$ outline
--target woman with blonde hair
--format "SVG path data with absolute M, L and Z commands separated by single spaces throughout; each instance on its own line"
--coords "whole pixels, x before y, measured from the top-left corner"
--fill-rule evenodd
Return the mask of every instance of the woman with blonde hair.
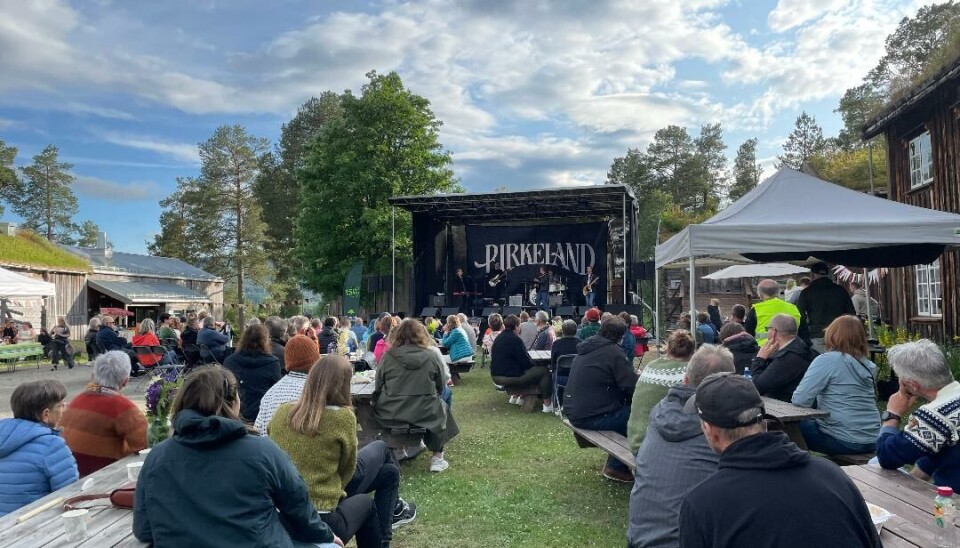
M 444 347 L 448 348 L 451 362 L 455 362 L 473 357 L 475 351 L 471 347 L 468 338 L 459 318 L 457 315 L 449 315 L 443 328 L 443 334 L 442 343 Z
M 399 325 L 400 321 L 398 317 L 394 316 L 386 316 L 380 319 L 378 326 L 379 331 L 383 334 L 383 337 L 377 341 L 373 351 L 377 363 L 379 363 L 383 355 L 391 346 L 390 338 L 390 334 L 393 329 Z
M 845 315 L 833 320 L 824 332 L 824 342 L 827 352 L 816 357 L 810 365 L 793 394 L 792 404 L 802 407 L 813 407 L 829 413 L 828 417 L 800 422 L 800 430 L 809 449 L 829 455 L 873 453 L 880 426 L 880 414 L 877 407 L 875 386 L 877 367 L 870 361 L 866 333 L 862 321 L 855 316 Z
M 376 373 L 376 383 L 373 397 L 375 417 L 384 428 L 396 428 L 414 426 L 425 429 L 424 442 L 433 453 L 430 472 L 441 472 L 450 466 L 444 458 L 444 445 L 459 433 L 459 429 L 448 406 L 442 398 L 446 384 L 443 373 L 444 363 L 440 356 L 432 349 L 433 343 L 425 327 L 418 320 L 407 318 L 391 334 L 391 348 L 385 353 Z
M 310 369 L 299 401 L 280 405 L 267 427 L 268 434 L 290 457 L 307 482 L 311 500 L 316 506 L 323 521 L 328 524 L 335 534 L 346 542 L 355 536 L 358 548 L 378 548 L 391 540 L 398 507 L 402 510 L 408 507 L 398 497 L 400 469 L 385 443 L 380 440 L 370 443 L 358 452 L 356 417 L 352 407 L 351 392 L 352 364 L 339 354 L 326 354 Z M 411 522 L 416 508 L 409 505 L 411 514 L 403 523 Z
M 161 548 L 167 546 L 300 546 L 304 543 L 341 543 L 321 519 L 310 499 L 306 484 L 286 454 L 271 441 L 252 434 L 239 419 L 240 401 L 236 378 L 228 370 L 218 367 L 203 367 L 192 372 L 178 392 L 172 409 L 174 436 L 153 447 L 147 456 L 137 482 L 133 519 L 133 532 L 137 539 Z
M 52 371 L 57 370 L 60 357 L 62 356 L 69 369 L 74 367 L 73 351 L 68 349 L 70 342 L 70 330 L 63 316 L 58 316 L 56 320 L 56 326 L 52 329 L 50 334 L 52 338 L 51 345 L 51 351 Z

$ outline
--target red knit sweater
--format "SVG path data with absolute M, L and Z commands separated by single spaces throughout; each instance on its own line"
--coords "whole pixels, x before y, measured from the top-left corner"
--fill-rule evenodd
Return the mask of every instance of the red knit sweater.
M 76 458 L 80 476 L 83 477 L 147 446 L 147 422 L 142 412 L 126 397 L 106 391 L 95 385 L 88 385 L 87 389 L 72 400 L 62 416 L 63 437 Z

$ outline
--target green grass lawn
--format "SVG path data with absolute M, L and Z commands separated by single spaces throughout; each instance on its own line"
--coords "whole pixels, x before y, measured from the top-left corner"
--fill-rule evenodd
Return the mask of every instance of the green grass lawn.
M 453 409 L 462 433 L 445 448 L 450 468 L 441 474 L 430 474 L 428 452 L 402 464 L 401 496 L 418 504 L 417 520 L 396 532 L 393 545 L 399 547 L 442 546 L 446 547 L 571 546 L 624 546 L 630 485 L 615 483 L 601 477 L 599 473 L 607 455 L 598 449 L 578 449 L 571 433 L 555 415 L 521 413 L 519 406 L 507 404 L 507 395 L 494 390 L 488 369 L 475 369 L 463 376 L 463 382 L 454 389 Z
M 19 264 L 65 268 L 72 270 L 89 270 L 90 266 L 85 260 L 49 242 L 42 237 L 26 230 L 21 230 L 14 236 L 0 235 L 0 259 L 12 264 Z

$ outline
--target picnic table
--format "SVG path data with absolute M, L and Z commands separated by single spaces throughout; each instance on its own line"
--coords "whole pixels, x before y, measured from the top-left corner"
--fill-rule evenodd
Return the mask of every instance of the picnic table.
M 381 426 L 374 416 L 374 410 L 372 404 L 373 393 L 375 388 L 375 381 L 365 383 L 355 382 L 351 383 L 351 393 L 359 429 L 358 434 L 359 447 L 363 447 L 374 440 L 383 439 L 392 450 L 405 452 L 404 457 L 409 459 L 415 456 L 422 450 L 420 443 L 425 429 L 419 428 L 385 428 Z
M 529 350 L 528 354 L 531 360 L 534 364 L 539 366 L 542 365 L 549 367 L 551 366 L 551 350 Z
M 842 467 L 843 471 L 852 479 L 866 501 L 886 510 L 895 515 L 884 524 L 880 539 L 885 547 L 935 547 L 933 524 L 933 501 L 936 491 L 934 486 L 898 470 L 884 470 L 880 466 L 868 464 Z
M 800 421 L 811 419 L 828 417 L 829 413 L 815 409 L 796 406 L 790 403 L 768 397 L 762 397 L 766 414 L 777 419 L 782 423 L 784 432 L 787 433 L 791 440 L 804 450 L 808 449 L 806 445 L 799 427 Z
M 57 498 L 65 499 L 80 494 L 81 486 L 89 479 L 95 480 L 84 493 L 107 493 L 128 482 L 126 467 L 128 463 L 144 460 L 140 455 L 132 455 L 106 467 L 69 486 L 65 487 L 22 508 L 0 518 L 0 548 L 23 547 L 81 546 L 85 547 L 148 546 L 134 538 L 132 531 L 133 511 L 105 506 L 91 506 L 92 502 L 84 503 L 89 509 L 86 539 L 78 543 L 67 542 L 61 516 L 63 512 L 61 502 L 18 524 L 16 519 Z
M 29 358 L 34 358 L 38 369 L 41 363 L 41 359 L 43 356 L 43 347 L 40 343 L 32 342 L 22 342 L 14 344 L 0 344 L 0 362 L 6 363 L 8 372 L 14 372 L 17 363 L 24 362 Z

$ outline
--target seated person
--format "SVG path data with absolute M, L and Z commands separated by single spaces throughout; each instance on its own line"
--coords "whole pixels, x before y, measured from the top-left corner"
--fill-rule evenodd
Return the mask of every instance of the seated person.
M 626 312 L 622 312 L 617 315 L 628 327 L 624 334 L 623 338 L 620 344 L 629 362 L 633 367 L 636 349 L 636 339 L 631 329 L 630 330 L 631 322 L 630 315 Z
M 338 343 L 337 320 L 336 316 L 327 316 L 323 321 L 321 329 L 317 334 L 319 349 L 321 355 L 329 353 L 330 345 Z
M 599 330 L 599 324 L 601 317 L 600 310 L 594 307 L 587 310 L 583 318 L 582 323 L 577 332 L 577 337 L 582 341 L 587 339 L 597 334 Z
M 119 351 L 111 351 L 97 357 L 93 369 L 93 380 L 81 393 L 74 397 L 65 411 L 61 420 L 63 437 L 75 457 L 81 478 L 108 465 L 147 447 L 147 421 L 137 405 L 120 393 L 128 383 L 131 369 L 129 356 Z
M 414 426 L 426 429 L 423 442 L 432 452 L 430 471 L 439 473 L 450 467 L 444 456 L 444 446 L 460 432 L 447 402 L 442 399 L 446 386 L 443 360 L 433 344 L 425 327 L 415 319 L 407 318 L 391 331 L 391 348 L 383 355 L 383 359 L 376 371 L 375 388 L 373 396 L 374 415 L 380 425 L 386 428 L 402 428 Z
M 474 355 L 474 349 L 470 345 L 465 331 L 461 324 L 457 315 L 449 315 L 443 329 L 443 334 L 442 343 L 449 351 L 450 361 L 455 362 L 463 360 L 472 359 Z
M 632 396 L 638 378 L 619 345 L 628 326 L 617 317 L 611 316 L 601 322 L 599 333 L 580 344 L 564 393 L 563 412 L 572 425 L 581 429 L 614 431 L 626 436 Z M 633 476 L 629 468 L 610 455 L 602 472 L 603 476 L 614 481 L 633 482 Z
M 497 313 L 493 313 L 488 318 L 488 329 L 483 338 L 482 347 L 484 354 L 489 355 L 493 344 L 498 335 L 502 332 L 503 326 L 503 319 L 501 315 Z
M 298 400 L 301 396 L 308 373 L 315 364 L 319 363 L 320 355 L 316 344 L 305 335 L 295 335 L 287 341 L 284 351 L 285 362 L 284 367 L 287 373 L 275 384 L 267 390 L 261 399 L 259 410 L 254 426 L 261 436 L 267 436 L 267 427 L 277 409 L 284 403 Z
M 561 328 L 562 337 L 555 340 L 551 347 L 551 364 L 556 367 L 557 360 L 560 356 L 567 355 L 577 355 L 577 345 L 582 341 L 576 336 L 577 328 L 576 321 L 568 320 L 563 321 Z
M 173 323 L 176 319 L 168 313 L 164 313 L 159 316 L 160 326 L 157 331 L 157 337 L 163 342 L 173 338 L 179 345 L 179 335 L 173 326 Z
M 691 358 L 687 366 L 683 384 L 669 389 L 667 395 L 652 409 L 649 429 L 636 456 L 635 482 L 630 496 L 628 534 L 628 542 L 631 547 L 650 546 L 677 546 L 679 536 L 677 523 L 682 495 L 718 470 L 719 457 L 709 446 L 703 434 L 698 415 L 683 411 L 685 404 L 695 394 L 696 386 L 710 374 L 734 371 L 733 356 L 727 349 L 711 345 L 703 345 Z
M 802 340 L 798 338 L 798 326 L 795 318 L 788 314 L 777 314 L 768 322 L 767 341 L 751 363 L 752 378 L 761 396 L 768 396 L 789 403 L 796 389 L 812 361 L 818 354 Z
M 271 351 L 267 328 L 261 324 L 247 326 L 240 338 L 238 351 L 227 357 L 223 366 L 232 372 L 238 381 L 241 403 L 241 419 L 246 422 L 252 424 L 258 416 L 261 400 L 266 392 L 281 379 L 281 365 Z
M 953 443 L 959 439 L 960 411 L 960 384 L 955 380 L 940 348 L 930 340 L 922 340 L 895 345 L 887 350 L 887 358 L 899 380 L 900 390 L 889 398 L 877 442 L 876 454 L 879 464 L 885 469 L 896 469 L 906 464 L 914 464 L 910 474 L 925 480 L 933 479 L 936 486 L 949 486 L 960 492 L 960 445 Z M 927 402 L 913 412 L 902 431 L 899 429 L 905 418 L 905 414 L 920 400 Z
M 131 346 L 136 347 L 160 347 L 160 341 L 155 331 L 155 326 L 154 321 L 149 318 L 142 320 L 136 334 L 132 337 Z M 146 367 L 151 367 L 157 364 L 166 365 L 173 364 L 177 358 L 175 351 L 168 351 L 164 348 L 165 353 L 161 356 L 154 354 L 137 354 L 141 364 Z
M 31 322 L 22 322 L 18 330 L 18 334 L 19 342 L 22 343 L 34 342 L 36 337 L 36 333 L 33 327 Z
M 734 322 L 729 322 L 722 327 L 719 334 L 719 342 L 732 353 L 737 374 L 743 375 L 745 367 L 749 367 L 753 372 L 753 367 L 751 363 L 760 349 L 754 337 L 747 333 L 742 324 Z
M 815 408 L 829 413 L 829 417 L 800 421 L 800 428 L 807 446 L 811 450 L 829 455 L 874 453 L 880 422 L 880 414 L 876 404 L 875 383 L 877 367 L 869 360 L 866 334 L 863 323 L 856 316 L 844 315 L 833 320 L 825 331 L 824 343 L 827 352 L 816 357 L 810 365 L 793 394 L 792 404 L 802 407 Z
M 251 433 L 239 419 L 240 401 L 235 377 L 228 370 L 218 367 L 202 367 L 191 372 L 178 392 L 172 410 L 174 435 L 154 447 L 147 456 L 137 482 L 133 515 L 133 533 L 138 540 L 158 547 L 171 546 L 290 546 L 299 543 L 328 543 L 339 541 L 320 517 L 310 500 L 307 485 L 287 455 L 274 442 Z
M 121 351 L 127 354 L 130 358 L 132 370 L 131 375 L 135 377 L 144 373 L 141 368 L 136 354 L 132 349 L 132 345 L 119 335 L 115 330 L 115 321 L 113 317 L 104 315 L 101 319 L 100 329 L 97 331 L 96 342 L 102 347 L 105 352 L 110 351 Z
M 10 402 L 13 418 L 0 419 L 0 516 L 5 515 L 77 481 L 78 473 L 76 461 L 57 429 L 66 404 L 67 390 L 61 382 L 54 380 L 40 380 L 21 384 L 14 389 Z
M 491 355 L 491 373 L 493 382 L 506 388 L 524 388 L 534 386 L 539 387 L 539 395 L 543 403 L 543 412 L 552 414 L 552 378 L 547 367 L 534 365 L 528 353 L 527 347 L 518 334 L 520 319 L 514 315 L 509 315 L 504 321 L 504 329 L 493 344 Z M 510 403 L 522 404 L 524 399 L 520 396 L 511 396 Z
M 627 430 L 628 445 L 633 453 L 638 450 L 647 430 L 650 411 L 667 393 L 669 388 L 682 385 L 688 361 L 696 349 L 693 337 L 689 331 L 678 329 L 671 334 L 667 341 L 667 350 L 665 355 L 650 362 L 640 374 L 633 394 Z
M 703 344 L 714 344 L 716 341 L 717 334 L 708 314 L 705 312 L 698 312 L 696 316 L 698 334 Z
M 52 348 L 52 338 L 45 327 L 41 327 L 37 336 L 37 342 L 41 344 L 43 349 L 43 354 L 44 358 L 49 358 Z
M 11 344 L 16 344 L 19 340 L 18 331 L 12 319 L 7 319 L 5 325 L 2 331 L 2 339 L 4 343 Z
M 645 328 L 641 325 L 637 316 L 635 315 L 630 315 L 630 332 L 634 335 L 635 345 L 634 354 L 636 358 L 642 358 L 644 354 L 648 351 L 648 344 L 641 339 L 647 339 L 649 336 Z
M 535 324 L 537 329 L 537 333 L 531 350 L 550 350 L 556 338 L 556 334 L 550 322 L 549 314 L 544 311 L 538 311 L 535 316 Z
M 95 342 L 96 340 L 96 336 L 100 328 L 100 317 L 95 317 L 90 319 L 88 326 L 88 330 L 85 335 L 84 339 L 85 347 L 88 357 L 88 361 L 93 361 L 100 353 Z
M 375 360 L 379 363 L 380 360 L 385 352 L 389 349 L 391 344 L 389 335 L 394 328 L 399 325 L 400 321 L 398 317 L 392 316 L 387 316 L 380 320 L 379 332 L 384 336 L 378 340 L 373 351 Z
M 196 341 L 198 345 L 205 345 L 209 350 L 209 354 L 205 351 L 201 350 L 201 357 L 206 360 L 212 358 L 218 362 L 223 363 L 228 352 L 227 345 L 231 338 L 217 330 L 213 316 L 205 316 L 202 321 L 202 327 L 198 334 Z
M 268 426 L 268 434 L 290 457 L 308 483 L 310 497 L 320 514 L 320 518 L 346 543 L 355 536 L 357 548 L 380 548 L 390 542 L 394 525 L 393 515 L 399 502 L 400 467 L 384 441 L 377 440 L 365 445 L 358 455 L 357 420 L 352 407 L 351 390 L 352 364 L 340 354 L 330 354 L 308 373 L 301 398 L 297 401 L 280 405 Z M 405 524 L 415 517 L 415 506 L 408 505 L 410 514 Z M 356 493 L 351 489 L 363 484 L 371 487 Z

